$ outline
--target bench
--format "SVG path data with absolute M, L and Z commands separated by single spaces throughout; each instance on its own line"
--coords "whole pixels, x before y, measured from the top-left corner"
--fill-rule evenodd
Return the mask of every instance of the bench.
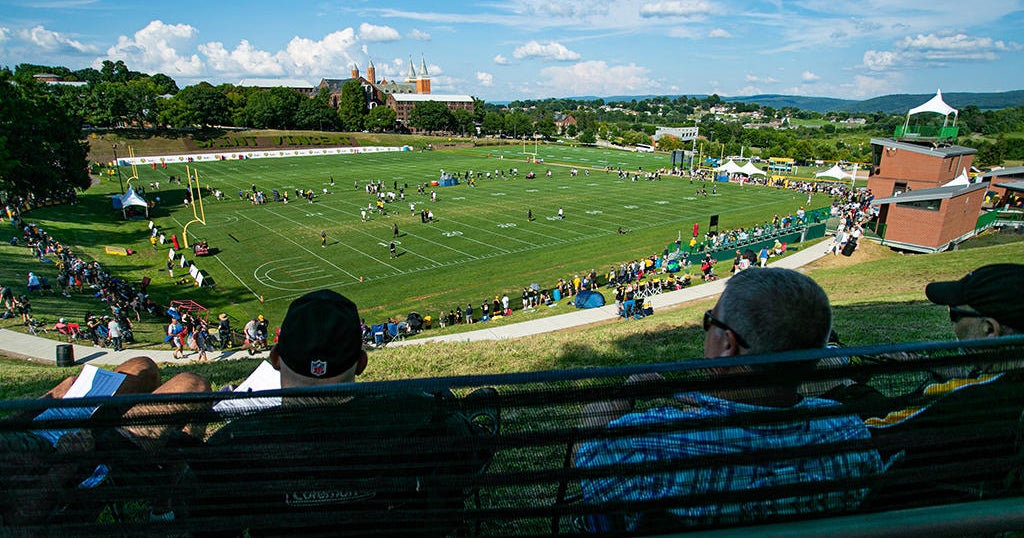
M 1024 337 L 968 342 L 938 342 L 821 350 L 764 356 L 516 374 L 364 383 L 253 394 L 222 393 L 167 396 L 144 395 L 57 401 L 0 401 L 0 487 L 0 535 L 220 536 L 270 525 L 273 531 L 251 535 L 379 535 L 570 536 L 591 533 L 595 519 L 647 518 L 633 535 L 655 534 L 821 536 L 981 534 L 1024 529 L 1020 417 L 1024 404 Z M 705 431 L 712 436 L 728 428 L 785 429 L 817 419 L 853 416 L 871 423 L 870 437 L 781 449 L 765 448 L 666 461 L 578 468 L 572 459 L 583 442 Z M 804 396 L 840 399 L 843 404 L 820 408 L 741 412 L 728 417 L 615 428 L 581 426 L 587 405 L 615 398 L 639 409 L 682 406 L 679 393 L 760 390 L 775 383 L 736 366 L 810 364 L 797 379 Z M 715 473 L 749 464 L 760 470 L 796 467 L 794 460 L 876 451 L 887 467 L 881 474 L 773 482 L 742 491 L 713 491 L 599 502 L 587 498 L 581 486 L 588 481 L 689 472 Z M 120 427 L 141 431 L 156 424 L 200 425 L 197 437 L 178 436 L 144 449 L 111 432 Z M 30 440 L 29 432 L 56 428 L 93 432 L 96 446 L 60 451 Z M 89 420 L 41 423 L 30 419 L 43 409 L 101 405 Z M 696 507 L 730 503 L 746 507 L 740 515 L 693 519 L 678 515 Z M 124 418 L 122 412 L 131 406 L 174 404 L 174 411 Z M 799 499 L 806 511 L 773 513 L 763 507 L 779 500 Z M 169 502 L 175 519 L 152 521 L 151 513 Z M 267 397 L 280 398 L 281 406 L 258 412 L 252 407 Z M 942 386 L 936 383 L 949 377 L 974 380 Z M 986 369 L 1003 372 L 989 378 L 975 375 Z M 235 408 L 213 412 L 213 405 L 226 403 Z M 627 534 L 612 525 L 608 535 Z

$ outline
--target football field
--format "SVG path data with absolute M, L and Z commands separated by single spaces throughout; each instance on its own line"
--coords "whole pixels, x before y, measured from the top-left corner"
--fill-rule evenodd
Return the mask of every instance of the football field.
M 370 322 L 415 311 L 432 315 L 471 303 L 478 312 L 481 301 L 508 293 L 515 303 L 523 287 L 535 282 L 547 289 L 558 280 L 595 269 L 602 276 L 610 266 L 659 253 L 681 234 L 687 242 L 696 222 L 703 237 L 711 215 L 720 215 L 719 229 L 748 226 L 793 213 L 807 201 L 805 196 L 779 189 L 721 183 L 703 183 L 672 177 L 646 181 L 642 174 L 670 165 L 668 156 L 542 145 L 537 149 L 543 163 L 528 163 L 520 146 L 206 162 L 192 164 L 202 185 L 206 222 L 189 225 L 189 241 L 207 240 L 215 254 L 195 261 L 216 280 L 217 292 L 238 309 L 237 316 L 263 308 L 280 320 L 289 301 L 313 289 L 330 288 L 352 298 Z M 185 176 L 185 165 L 172 164 L 165 170 L 138 166 L 138 185 L 160 182 L 160 191 L 149 190 L 148 197 L 161 196 L 155 224 L 170 235 L 192 220 L 192 210 L 183 206 L 184 187 L 167 184 L 168 175 Z M 366 183 L 379 182 L 399 199 L 385 204 L 385 214 L 368 210 L 365 223 L 360 214 L 378 198 L 366 192 Z M 238 195 L 251 193 L 253 184 L 270 198 L 272 189 L 289 193 L 289 203 L 252 204 Z M 458 186 L 427 186 L 421 194 L 416 188 L 440 177 L 442 169 L 461 178 Z M 295 195 L 296 189 L 315 191 L 313 204 Z M 225 200 L 216 201 L 207 188 L 224 191 Z M 435 215 L 432 224 L 420 221 L 424 209 Z M 464 179 L 466 173 L 483 175 L 471 186 Z M 830 201 L 822 195 L 811 206 L 822 207 Z M 605 166 L 630 172 L 625 179 Z M 326 247 L 321 247 L 321 232 L 327 235 Z M 388 251 L 394 240 L 397 257 Z M 702 186 L 710 195 L 696 194 Z M 556 218 L 561 207 L 565 219 Z

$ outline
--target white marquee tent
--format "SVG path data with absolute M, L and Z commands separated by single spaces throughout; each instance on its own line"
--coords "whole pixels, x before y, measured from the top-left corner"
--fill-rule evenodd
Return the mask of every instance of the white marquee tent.
M 744 174 L 748 176 L 761 175 L 767 175 L 767 173 L 762 170 L 752 163 L 748 161 L 740 168 L 739 173 Z
M 121 196 L 121 209 L 124 217 L 127 218 L 126 213 L 126 208 L 129 206 L 134 206 L 143 207 L 146 216 L 148 219 L 148 203 L 130 187 L 124 195 Z
M 970 184 L 970 181 L 966 167 L 962 171 L 962 173 L 952 180 L 942 185 L 943 187 L 952 186 L 965 186 Z
M 741 173 L 742 168 L 730 159 L 725 164 L 718 167 L 713 170 L 720 172 L 725 172 L 729 174 Z
M 848 180 L 854 178 L 853 174 L 845 171 L 837 163 L 825 171 L 817 172 L 814 177 L 828 177 L 840 180 Z

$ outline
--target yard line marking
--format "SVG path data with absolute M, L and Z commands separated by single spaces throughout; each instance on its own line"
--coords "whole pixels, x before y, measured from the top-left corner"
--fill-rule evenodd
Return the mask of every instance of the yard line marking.
M 325 259 L 310 249 L 300 244 L 292 238 L 269 227 L 256 220 L 244 215 L 241 216 L 254 224 L 258 225 L 278 236 L 297 246 L 300 249 L 306 252 L 315 259 L 319 259 L 328 265 L 349 276 L 354 279 L 358 279 L 358 277 L 348 272 L 348 271 Z

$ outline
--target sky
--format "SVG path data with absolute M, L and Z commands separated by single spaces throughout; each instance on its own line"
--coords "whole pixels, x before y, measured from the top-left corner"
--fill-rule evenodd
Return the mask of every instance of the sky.
M 859 99 L 895 93 L 992 92 L 1024 89 L 1024 9 L 1024 0 L 505 0 L 446 1 L 212 0 L 0 0 L 0 65 L 12 68 L 21 63 L 98 68 L 104 60 L 123 60 L 132 71 L 167 74 L 183 87 L 204 81 L 214 84 L 273 79 L 289 86 L 300 80 L 311 86 L 326 78 L 348 78 L 354 63 L 363 75 L 371 60 L 379 78 L 404 80 L 410 61 L 417 70 L 423 60 L 431 78 L 432 93 L 468 94 L 490 102 L 557 97 L 645 95 L 698 95 L 745 96 L 765 93 Z

